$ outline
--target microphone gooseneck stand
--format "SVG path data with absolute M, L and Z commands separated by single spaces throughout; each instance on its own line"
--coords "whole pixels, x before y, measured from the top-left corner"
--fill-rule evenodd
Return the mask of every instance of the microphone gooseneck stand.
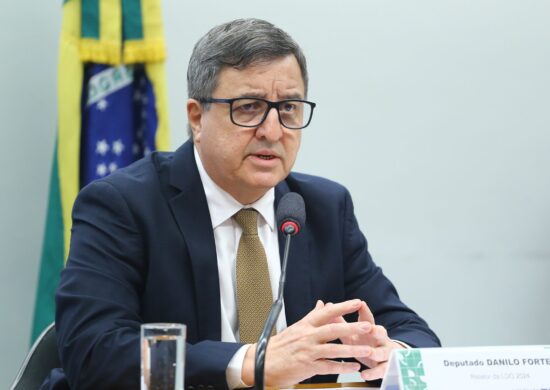
M 273 304 L 262 332 L 256 347 L 255 364 L 255 388 L 259 390 L 264 390 L 264 378 L 266 348 L 272 333 L 272 331 L 282 309 L 283 301 L 284 286 L 286 274 L 286 268 L 291 239 L 291 236 L 297 232 L 293 225 L 288 225 L 283 228 L 286 236 L 285 247 L 279 283 L 278 295 L 276 300 Z

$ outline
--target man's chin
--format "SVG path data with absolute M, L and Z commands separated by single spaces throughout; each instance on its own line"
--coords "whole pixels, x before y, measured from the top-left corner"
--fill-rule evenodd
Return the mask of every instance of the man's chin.
M 244 204 L 249 204 L 253 203 L 259 199 L 284 179 L 279 176 L 267 179 L 265 177 L 260 180 L 249 181 L 240 186 L 238 192 L 240 196 L 236 199 L 240 202 Z
M 280 172 L 276 174 L 272 173 L 257 173 L 254 175 L 254 179 L 252 183 L 252 187 L 259 189 L 257 190 L 262 190 L 266 191 L 274 187 L 286 178 L 287 175 L 285 175 Z

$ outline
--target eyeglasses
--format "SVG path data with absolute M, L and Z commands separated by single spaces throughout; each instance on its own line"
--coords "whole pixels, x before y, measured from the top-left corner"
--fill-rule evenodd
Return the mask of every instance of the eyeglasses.
M 311 120 L 314 109 L 316 105 L 315 103 L 300 99 L 289 99 L 274 102 L 259 98 L 254 98 L 243 97 L 230 99 L 206 98 L 197 99 L 202 103 L 225 103 L 230 105 L 230 116 L 232 123 L 239 126 L 246 127 L 256 127 L 261 125 L 265 120 L 270 110 L 274 108 L 277 110 L 279 121 L 283 126 L 289 129 L 301 129 L 307 127 Z

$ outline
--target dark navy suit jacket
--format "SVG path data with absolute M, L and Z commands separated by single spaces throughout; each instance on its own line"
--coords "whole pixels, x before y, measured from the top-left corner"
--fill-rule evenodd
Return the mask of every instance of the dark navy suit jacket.
M 60 357 L 71 389 L 138 389 L 140 373 L 140 324 L 148 322 L 173 322 L 187 324 L 186 386 L 205 388 L 226 388 L 225 370 L 229 361 L 241 344 L 221 342 L 220 298 L 214 237 L 207 202 L 194 158 L 192 142 L 188 142 L 173 153 L 156 153 L 87 186 L 80 192 L 73 209 L 73 226 L 69 258 L 58 288 L 56 322 Z M 391 337 L 413 346 L 437 346 L 440 342 L 423 320 L 401 302 L 394 287 L 373 262 L 367 250 L 367 243 L 357 224 L 350 195 L 344 187 L 328 180 L 292 172 L 275 190 L 275 208 L 282 195 L 290 191 L 300 193 L 305 199 L 307 222 L 301 233 L 291 244 L 284 295 L 287 324 L 291 325 L 306 315 L 320 298 L 325 302 L 339 302 L 354 298 L 365 299 L 374 314 L 377 323 L 386 327 Z M 327 377 L 316 377 L 320 381 L 335 380 Z M 284 240 L 281 235 L 279 241 L 282 253 Z

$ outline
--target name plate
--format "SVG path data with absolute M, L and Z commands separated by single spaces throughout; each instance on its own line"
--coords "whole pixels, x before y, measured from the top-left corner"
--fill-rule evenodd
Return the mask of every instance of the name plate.
M 451 390 L 455 389 L 482 390 L 550 390 L 550 346 L 514 346 L 508 347 L 435 348 L 394 350 L 390 359 L 386 375 L 383 380 L 381 390 L 436 390 L 440 389 Z

